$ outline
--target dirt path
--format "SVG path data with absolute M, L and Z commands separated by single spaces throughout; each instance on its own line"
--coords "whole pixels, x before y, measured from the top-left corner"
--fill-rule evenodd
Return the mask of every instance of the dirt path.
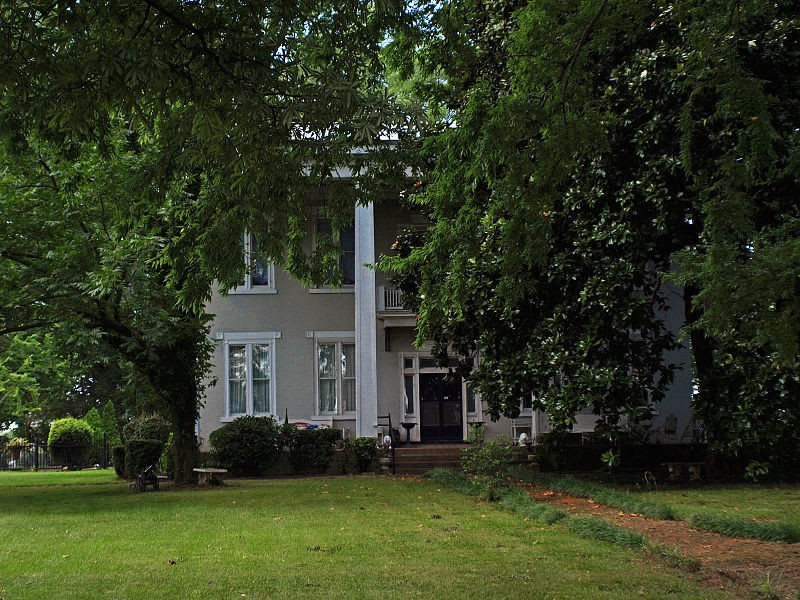
M 530 488 L 530 492 L 537 501 L 546 502 L 559 506 L 574 514 L 591 514 L 638 532 L 649 540 L 670 548 L 677 548 L 681 554 L 700 560 L 702 566 L 698 574 L 686 574 L 698 579 L 705 585 L 730 592 L 734 598 L 749 599 L 767 598 L 761 589 L 768 573 L 774 589 L 784 600 L 796 600 L 800 597 L 800 544 L 789 544 L 733 538 L 692 528 L 686 521 L 662 521 L 649 519 L 600 505 L 591 500 L 572 497 L 556 492 Z

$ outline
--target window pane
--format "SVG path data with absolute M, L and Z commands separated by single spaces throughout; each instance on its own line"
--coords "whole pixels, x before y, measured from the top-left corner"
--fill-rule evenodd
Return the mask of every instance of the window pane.
M 336 367 L 335 363 L 336 357 L 336 344 L 320 344 L 318 348 L 318 355 L 319 377 L 336 379 Z
M 404 369 L 413 369 L 414 367 L 414 359 L 415 358 L 412 357 L 408 358 L 404 358 Z
M 253 381 L 253 411 L 256 413 L 270 413 L 269 383 L 269 380 L 261 379 Z
M 354 378 L 344 380 L 342 386 L 344 409 L 346 411 L 356 411 L 356 395 L 355 391 L 356 387 L 356 383 Z
M 253 344 L 252 349 L 253 373 L 253 379 L 270 379 L 270 347 L 266 344 Z
M 342 344 L 342 354 L 341 358 L 342 362 L 341 369 L 343 377 L 355 377 L 355 344 Z
M 342 251 L 346 253 L 349 252 L 355 253 L 355 234 L 353 225 L 345 228 L 341 231 L 340 244 Z
M 231 380 L 229 383 L 229 404 L 228 411 L 230 415 L 243 414 L 246 412 L 246 381 L 237 381 Z
M 320 408 L 320 413 L 335 413 L 336 409 L 336 395 L 335 380 L 319 380 Z
M 246 379 L 246 347 L 243 345 L 231 345 L 229 348 L 229 380 L 242 380 Z
M 404 387 L 406 402 L 406 413 L 410 414 L 414 414 L 414 377 L 411 375 L 406 375 L 404 378 Z
M 256 261 L 257 243 L 255 236 L 250 236 L 250 254 L 248 264 L 250 268 L 250 280 L 251 286 L 267 286 L 270 284 L 269 279 L 269 262 Z
M 429 357 L 420 357 L 419 362 L 420 364 L 419 369 L 434 368 L 438 368 L 436 362 L 433 358 Z
M 351 285 L 355 283 L 355 252 L 344 252 L 340 258 L 340 265 L 342 272 L 342 284 L 347 285 Z
M 466 387 L 467 397 L 467 410 L 470 414 L 476 412 L 476 407 L 475 394 L 471 386 L 468 383 Z

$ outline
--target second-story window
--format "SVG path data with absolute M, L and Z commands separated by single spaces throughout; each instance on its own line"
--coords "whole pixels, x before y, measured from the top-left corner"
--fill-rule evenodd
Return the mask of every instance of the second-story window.
M 244 277 L 233 291 L 235 293 L 270 293 L 275 291 L 274 280 L 274 267 L 271 263 L 259 260 L 257 256 L 258 251 L 257 240 L 255 236 L 248 233 L 242 234 L 240 247 L 242 254 L 242 258 L 246 266 L 246 272 Z
M 339 267 L 342 273 L 342 285 L 353 285 L 355 282 L 355 231 L 353 226 L 349 226 L 342 229 L 340 232 L 338 241 L 341 249 L 341 253 L 339 259 Z M 325 235 L 332 236 L 333 232 L 330 219 L 316 219 L 316 235 L 321 236 Z

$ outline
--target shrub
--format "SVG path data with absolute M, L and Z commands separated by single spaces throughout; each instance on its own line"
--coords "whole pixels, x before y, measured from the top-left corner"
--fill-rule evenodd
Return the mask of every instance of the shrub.
M 112 452 L 112 464 L 116 473 L 119 478 L 125 478 L 125 459 L 126 449 L 124 445 L 117 445 L 112 447 L 111 454 Z
M 123 429 L 123 436 L 125 440 L 138 439 L 158 440 L 163 444 L 167 443 L 171 429 L 169 423 L 164 418 L 157 414 L 150 414 L 135 417 L 128 422 Z
M 357 472 L 365 472 L 373 469 L 378 453 L 377 439 L 374 437 L 358 437 L 347 440 L 346 444 L 346 448 L 351 457 Z
M 158 440 L 148 439 L 133 439 L 127 441 L 125 445 L 125 474 L 126 478 L 132 478 L 153 464 L 158 464 L 159 460 L 164 448 L 164 444 Z
M 78 419 L 70 417 L 54 421 L 51 425 L 48 440 L 48 445 L 54 460 L 71 468 L 84 465 L 88 458 L 92 440 L 92 430 L 86 423 Z
M 281 444 L 280 428 L 272 417 L 243 416 L 236 419 L 211 433 L 208 439 L 218 464 L 238 476 L 256 476 L 272 465 L 280 452 Z
M 490 491 L 490 496 L 494 496 L 493 491 L 498 489 L 506 478 L 509 469 L 516 456 L 509 437 L 499 436 L 494 440 L 466 448 L 462 460 L 462 466 L 464 470 L 475 474 L 478 479 L 486 483 Z M 488 499 L 496 499 L 492 497 Z
M 304 430 L 296 430 L 291 436 L 289 447 L 289 461 L 296 473 L 323 472 L 328 469 L 335 450 L 335 445 L 342 437 L 340 429 L 308 429 Z

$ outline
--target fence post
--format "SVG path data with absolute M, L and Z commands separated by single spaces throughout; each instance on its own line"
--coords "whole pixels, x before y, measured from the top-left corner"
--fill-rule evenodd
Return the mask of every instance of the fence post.
M 39 465 L 39 446 L 38 439 L 34 438 L 34 465 L 33 467 L 35 471 L 38 471 Z

